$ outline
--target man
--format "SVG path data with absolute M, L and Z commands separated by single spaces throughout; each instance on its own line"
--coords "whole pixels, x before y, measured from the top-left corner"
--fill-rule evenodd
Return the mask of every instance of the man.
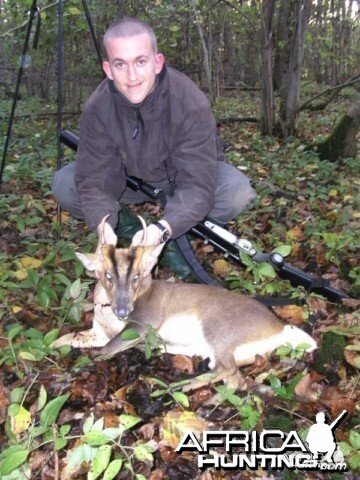
M 135 176 L 165 191 L 168 199 L 162 219 L 148 226 L 147 244 L 157 244 L 169 238 L 178 238 L 208 214 L 216 220 L 224 224 L 241 212 L 256 194 L 245 176 L 234 167 L 223 162 L 221 143 L 215 132 L 215 121 L 206 97 L 188 77 L 164 64 L 164 55 L 157 52 L 156 38 L 152 29 L 145 23 L 136 19 L 124 19 L 111 24 L 104 37 L 104 45 L 107 55 L 103 68 L 107 76 L 87 101 L 80 119 L 80 138 L 76 164 L 67 165 L 55 174 L 53 182 L 53 192 L 60 205 L 75 217 L 84 218 L 89 228 L 96 231 L 103 217 L 110 214 L 105 231 L 106 241 L 113 241 L 122 204 L 141 203 L 149 199 L 141 192 L 135 192 L 126 187 L 126 174 Z M 140 242 L 140 231 L 133 238 L 134 245 Z

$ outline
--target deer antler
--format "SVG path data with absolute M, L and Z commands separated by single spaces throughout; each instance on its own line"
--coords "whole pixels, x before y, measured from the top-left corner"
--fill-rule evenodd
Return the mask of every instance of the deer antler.
M 143 233 L 141 241 L 139 245 L 142 246 L 146 246 L 147 236 L 147 226 L 144 219 L 139 215 L 137 215 L 142 225 L 143 229 Z
M 96 252 L 97 254 L 101 253 L 101 245 L 102 245 L 106 244 L 105 239 L 105 233 L 104 231 L 105 227 L 105 223 L 108 217 L 110 217 L 110 214 L 104 216 L 101 222 L 98 227 L 98 243 L 96 248 Z

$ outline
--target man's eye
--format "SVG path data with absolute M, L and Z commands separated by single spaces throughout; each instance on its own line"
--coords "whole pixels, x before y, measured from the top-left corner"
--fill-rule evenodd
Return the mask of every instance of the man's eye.
M 123 63 L 116 63 L 115 66 L 117 68 L 122 69 L 124 65 Z
M 140 59 L 138 62 L 139 66 L 143 66 L 146 65 L 147 62 L 146 59 Z
M 105 275 L 108 280 L 112 280 L 112 276 L 108 273 L 107 274 L 107 271 Z

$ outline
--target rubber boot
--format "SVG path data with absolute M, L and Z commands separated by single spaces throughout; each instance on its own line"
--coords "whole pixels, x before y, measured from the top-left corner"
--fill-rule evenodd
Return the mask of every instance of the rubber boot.
M 141 223 L 137 216 L 129 209 L 123 206 L 119 216 L 118 223 L 115 229 L 115 232 L 121 244 L 122 244 L 124 240 L 132 242 L 131 241 L 136 232 L 142 229 Z
M 180 279 L 184 280 L 190 276 L 192 272 L 192 270 L 189 266 L 179 248 L 175 241 L 170 241 L 165 247 L 163 251 L 161 264 L 174 272 Z

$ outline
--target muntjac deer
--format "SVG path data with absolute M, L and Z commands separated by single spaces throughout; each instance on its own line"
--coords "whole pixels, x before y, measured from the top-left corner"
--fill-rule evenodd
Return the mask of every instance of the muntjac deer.
M 55 342 L 55 347 L 69 343 L 75 347 L 97 347 L 106 345 L 99 353 L 109 357 L 133 343 L 123 341 L 118 334 L 126 324 L 133 325 L 142 334 L 146 329 L 146 324 L 150 324 L 154 327 L 165 342 L 167 352 L 191 356 L 196 355 L 210 359 L 209 367 L 215 371 L 212 383 L 222 380 L 229 386 L 239 388 L 244 385 L 244 379 L 238 370 L 239 366 L 252 363 L 257 355 L 265 355 L 288 341 L 294 348 L 302 342 L 308 345 L 307 351 L 313 351 L 317 346 L 312 337 L 295 326 L 284 324 L 273 312 L 253 298 L 213 286 L 195 284 L 177 283 L 159 280 L 152 280 L 151 273 L 163 246 L 132 246 L 119 250 L 113 245 L 101 244 L 95 254 L 76 254 L 87 270 L 94 272 L 99 280 L 95 294 L 95 314 L 93 328 L 86 332 L 66 335 Z M 146 223 L 141 218 L 144 228 L 144 236 L 146 236 Z

